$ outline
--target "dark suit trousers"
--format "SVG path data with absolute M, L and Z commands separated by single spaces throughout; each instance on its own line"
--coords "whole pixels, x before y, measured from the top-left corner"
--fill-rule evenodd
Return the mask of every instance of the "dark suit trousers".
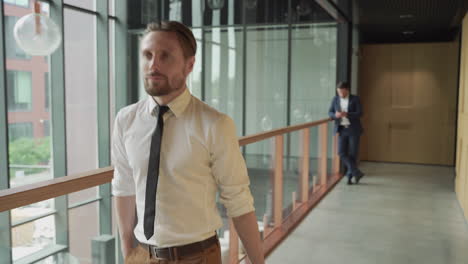
M 358 173 L 358 169 L 356 164 L 358 155 L 360 138 L 360 134 L 352 133 L 351 129 L 340 126 L 338 130 L 339 136 L 338 149 L 338 153 L 347 170 L 346 177 L 350 178 Z

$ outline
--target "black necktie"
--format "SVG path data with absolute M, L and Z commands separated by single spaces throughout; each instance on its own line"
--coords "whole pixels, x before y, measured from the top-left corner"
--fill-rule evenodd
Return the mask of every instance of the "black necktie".
M 156 194 L 159 172 L 160 158 L 160 154 L 161 144 L 164 124 L 163 115 L 170 109 L 166 106 L 160 106 L 157 120 L 157 124 L 152 136 L 149 161 L 148 165 L 148 169 L 146 187 L 145 205 L 144 220 L 144 233 L 146 238 L 148 239 L 153 236 L 154 231 L 155 217 L 155 212 Z

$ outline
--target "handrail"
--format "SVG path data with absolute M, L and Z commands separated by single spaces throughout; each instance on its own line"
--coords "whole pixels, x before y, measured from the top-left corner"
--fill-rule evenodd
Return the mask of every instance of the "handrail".
M 63 195 L 97 186 L 111 182 L 113 175 L 113 167 L 107 167 L 73 175 L 65 176 L 40 182 L 3 190 L 0 190 L 0 212 L 6 211 Z M 285 134 L 303 129 L 321 125 L 332 120 L 329 118 L 311 122 L 277 129 L 265 132 L 239 138 L 239 145 L 243 146 L 276 136 Z
M 300 130 L 306 128 L 322 125 L 321 124 L 327 123 L 333 119 L 329 118 L 326 118 L 328 119 L 317 120 L 319 121 L 310 122 L 292 126 L 285 127 L 273 130 L 266 132 L 255 134 L 248 136 L 241 137 L 239 140 L 239 145 L 242 146 L 254 143 L 269 138 L 276 136 L 285 134 Z
M 74 192 L 86 189 L 108 183 L 112 180 L 113 174 L 113 167 L 106 167 L 74 175 L 66 176 L 40 182 L 17 187 L 3 190 L 0 191 L 0 212 L 13 209 L 38 202 Z

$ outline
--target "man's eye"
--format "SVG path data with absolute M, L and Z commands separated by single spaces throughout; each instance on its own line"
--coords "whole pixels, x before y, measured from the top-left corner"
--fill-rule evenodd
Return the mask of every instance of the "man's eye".
M 146 59 L 151 59 L 151 55 L 152 57 L 151 53 L 147 52 L 144 52 L 143 55 Z

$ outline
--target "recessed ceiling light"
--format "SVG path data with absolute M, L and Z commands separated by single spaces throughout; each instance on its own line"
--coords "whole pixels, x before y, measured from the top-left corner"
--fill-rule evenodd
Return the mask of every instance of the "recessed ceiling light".
M 400 19 L 407 19 L 415 17 L 411 14 L 402 14 L 404 15 L 400 15 Z
M 405 35 L 411 35 L 415 33 L 415 31 L 403 31 L 402 33 Z

